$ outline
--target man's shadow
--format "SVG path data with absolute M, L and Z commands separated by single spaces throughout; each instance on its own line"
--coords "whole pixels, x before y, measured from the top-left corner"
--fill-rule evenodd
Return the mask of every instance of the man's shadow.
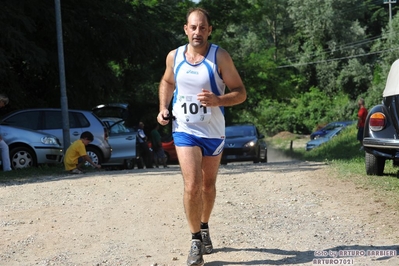
M 334 258 L 327 255 L 325 256 L 320 256 L 320 254 L 315 254 L 315 251 L 300 251 L 276 249 L 258 248 L 260 249 L 252 248 L 248 248 L 238 249 L 226 247 L 225 248 L 215 249 L 214 252 L 254 252 L 269 253 L 275 255 L 280 255 L 284 258 L 278 259 L 255 260 L 238 262 L 222 261 L 213 261 L 205 262 L 207 266 L 237 265 L 288 265 L 303 264 L 311 262 L 315 259 L 327 259 Z M 370 245 L 366 246 L 356 245 L 350 246 L 338 246 L 322 250 L 326 252 L 334 251 L 338 253 L 344 251 L 359 251 L 360 254 L 367 254 L 368 251 L 382 250 L 387 251 L 396 255 L 399 254 L 399 245 L 381 246 L 376 246 Z M 386 260 L 393 256 L 376 256 L 371 258 L 375 261 Z M 349 258 L 354 260 L 354 265 L 356 262 L 356 258 L 361 256 L 338 256 L 338 258 Z M 206 256 L 203 257 L 206 261 Z

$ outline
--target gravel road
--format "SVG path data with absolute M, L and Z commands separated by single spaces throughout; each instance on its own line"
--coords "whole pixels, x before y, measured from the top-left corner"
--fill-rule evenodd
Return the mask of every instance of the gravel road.
M 340 179 L 332 168 L 322 163 L 293 161 L 270 151 L 268 164 L 237 163 L 221 166 L 217 184 L 218 195 L 210 225 L 215 251 L 205 257 L 206 265 L 366 265 L 399 265 L 399 234 L 397 230 L 397 210 L 390 206 L 373 191 L 360 188 L 350 182 Z M 182 204 L 182 180 L 179 165 L 173 165 L 169 168 L 92 172 L 81 176 L 44 177 L 25 182 L 15 181 L 0 185 L 0 232 L 0 265 L 185 265 L 190 243 L 190 238 Z

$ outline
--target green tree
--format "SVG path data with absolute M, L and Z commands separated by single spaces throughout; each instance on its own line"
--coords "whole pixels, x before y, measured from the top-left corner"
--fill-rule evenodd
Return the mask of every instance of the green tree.
M 390 65 L 398 56 L 399 44 L 395 33 L 399 25 L 396 15 L 398 3 L 393 5 L 393 22 L 389 25 L 388 6 L 379 1 L 371 0 L 328 0 L 315 2 L 308 0 L 217 0 L 203 0 L 196 4 L 189 0 L 118 0 L 113 1 L 73 0 L 61 1 L 67 90 L 70 108 L 89 109 L 103 102 L 129 102 L 135 121 L 142 120 L 153 122 L 158 111 L 158 84 L 165 68 L 165 59 L 168 52 L 188 41 L 183 29 L 187 8 L 200 5 L 211 13 L 213 29 L 211 41 L 226 49 L 231 55 L 248 91 L 248 100 L 243 104 L 225 109 L 227 121 L 253 121 L 271 133 L 286 130 L 296 132 L 310 132 L 317 124 L 339 119 L 350 119 L 356 112 L 356 98 L 363 97 L 368 105 L 380 103 Z M 42 106 L 60 107 L 60 97 L 54 2 L 50 1 L 26 0 L 16 1 L 4 0 L 0 12 L 0 78 L 1 92 L 8 94 L 12 102 L 3 112 L 13 109 Z
M 70 108 L 81 108 L 88 109 L 102 102 L 125 100 L 130 97 L 139 102 L 149 98 L 155 101 L 156 84 L 161 77 L 167 52 L 177 43 L 175 35 L 178 31 L 175 16 L 182 15 L 182 9 L 176 9 L 176 4 L 185 7 L 194 4 L 190 1 L 156 1 L 151 5 L 139 1 L 130 3 L 122 0 L 109 2 L 105 1 L 83 0 L 85 1 L 62 1 L 62 18 L 67 90 Z M 57 49 L 54 2 L 32 0 L 30 1 L 5 1 L 0 12 L 0 23 L 2 34 L 5 38 L 0 38 L 0 82 L 3 92 L 8 94 L 12 100 L 12 108 L 21 108 L 41 106 L 60 107 L 59 94 L 58 53 Z
M 370 73 L 366 57 L 357 57 L 357 55 L 367 53 L 367 45 L 358 41 L 366 39 L 366 35 L 365 26 L 360 25 L 357 19 L 361 17 L 366 7 L 362 1 L 342 0 L 331 0 L 321 1 L 316 4 L 312 1 L 289 0 L 289 4 L 290 16 L 293 21 L 296 31 L 295 39 L 291 49 L 292 53 L 298 55 L 291 63 L 298 66 L 298 69 L 308 77 L 310 86 L 317 86 L 327 92 L 330 97 L 336 93 L 342 91 L 350 94 L 364 91 L 369 80 L 365 79 L 360 79 L 361 82 L 352 82 L 351 70 L 358 70 L 356 74 L 361 73 Z M 359 67 L 354 68 L 355 64 L 357 66 L 363 66 L 364 69 L 359 70 Z

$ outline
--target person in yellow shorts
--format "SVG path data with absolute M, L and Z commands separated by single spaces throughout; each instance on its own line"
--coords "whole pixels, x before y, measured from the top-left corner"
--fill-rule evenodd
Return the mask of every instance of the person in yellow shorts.
M 95 164 L 87 154 L 86 151 L 86 146 L 93 141 L 94 137 L 92 133 L 88 131 L 86 131 L 81 134 L 80 139 L 77 140 L 70 145 L 67 150 L 64 157 L 64 162 L 65 170 L 71 173 L 76 174 L 82 174 L 83 172 L 81 167 L 83 166 L 85 162 L 88 162 L 96 168 L 101 168 L 101 165 Z

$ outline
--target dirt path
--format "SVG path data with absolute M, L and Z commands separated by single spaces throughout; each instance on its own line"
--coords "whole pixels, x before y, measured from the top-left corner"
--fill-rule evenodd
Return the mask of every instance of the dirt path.
M 206 265 L 313 265 L 320 263 L 338 265 L 399 265 L 399 234 L 397 230 L 397 212 L 389 207 L 372 192 L 359 189 L 351 183 L 337 179 L 331 169 L 320 163 L 285 161 L 276 155 L 269 156 L 270 164 L 235 163 L 221 167 L 217 185 L 218 195 L 210 226 L 215 249 L 214 253 L 205 256 Z M 158 169 L 103 172 L 86 174 L 82 176 L 47 177 L 27 183 L 0 184 L 0 233 L 0 265 L 185 265 L 190 239 L 182 204 L 182 180 L 178 165 L 165 169 Z M 384 256 L 371 256 L 377 251 L 385 251 Z M 335 252 L 342 255 L 333 260 Z

